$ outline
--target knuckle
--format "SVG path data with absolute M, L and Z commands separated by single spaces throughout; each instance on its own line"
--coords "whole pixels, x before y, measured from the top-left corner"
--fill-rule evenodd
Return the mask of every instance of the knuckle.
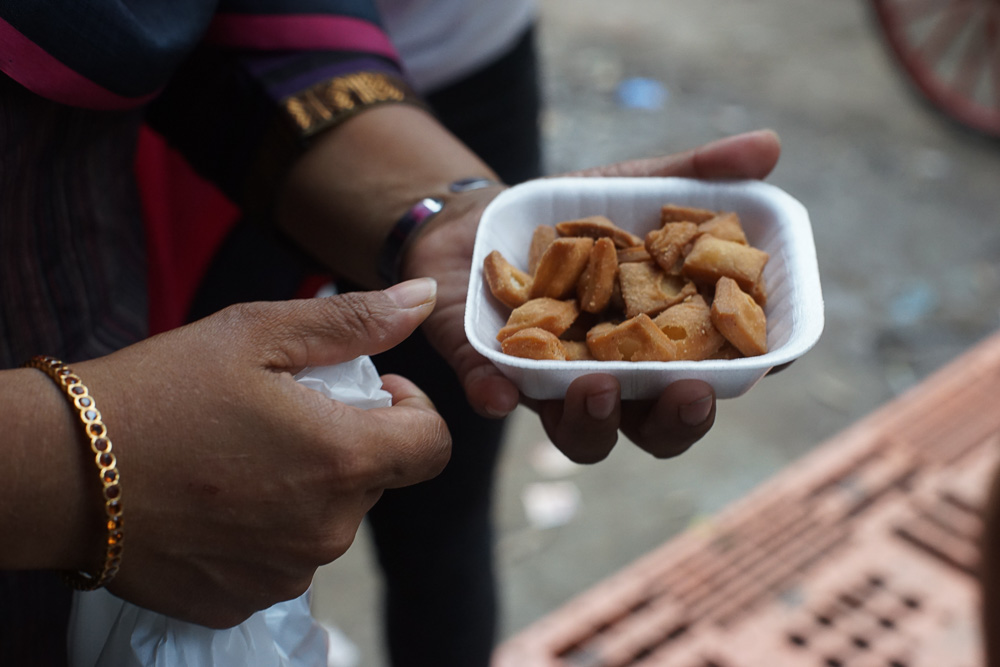
M 348 292 L 328 301 L 326 313 L 331 325 L 352 334 L 360 335 L 368 339 L 383 340 L 388 337 L 390 330 L 386 322 L 388 312 L 375 293 L 358 293 Z
M 316 550 L 316 554 L 320 565 L 331 563 L 344 555 L 353 544 L 358 526 L 341 526 L 336 529 L 329 532 L 325 539 L 320 543 Z

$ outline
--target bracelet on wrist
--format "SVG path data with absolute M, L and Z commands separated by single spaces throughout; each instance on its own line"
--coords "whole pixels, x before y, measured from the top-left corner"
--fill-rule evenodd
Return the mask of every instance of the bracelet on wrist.
M 390 285 L 399 282 L 399 273 L 406 248 L 415 231 L 428 222 L 444 208 L 444 200 L 434 197 L 426 197 L 415 204 L 395 223 L 385 241 L 379 255 L 377 269 L 379 277 Z M 457 194 L 501 184 L 489 178 L 473 177 L 452 182 L 448 187 L 449 192 Z
M 94 590 L 107 585 L 120 569 L 123 547 L 122 514 L 122 494 L 116 457 L 112 450 L 112 443 L 94 398 L 78 376 L 64 362 L 49 356 L 34 356 L 26 362 L 23 366 L 40 370 L 50 377 L 61 389 L 77 413 L 99 474 L 104 503 L 105 545 L 103 566 L 98 574 L 83 572 L 63 572 L 63 580 L 77 590 Z

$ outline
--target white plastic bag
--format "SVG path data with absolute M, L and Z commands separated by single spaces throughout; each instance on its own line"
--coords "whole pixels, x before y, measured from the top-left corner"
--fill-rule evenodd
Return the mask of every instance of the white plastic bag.
M 68 631 L 70 667 L 326 667 L 331 654 L 330 633 L 311 615 L 308 592 L 296 599 L 277 604 L 253 615 L 237 627 L 215 630 L 171 618 L 128 603 L 101 589 L 96 591 L 75 593 Z M 381 389 L 381 380 L 369 357 L 360 357 L 349 362 L 333 366 L 305 369 L 295 376 L 299 382 L 336 400 L 365 409 L 391 406 L 391 394 Z

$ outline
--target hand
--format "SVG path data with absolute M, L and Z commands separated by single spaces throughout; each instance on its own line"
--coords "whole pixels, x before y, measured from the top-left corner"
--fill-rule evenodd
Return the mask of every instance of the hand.
M 715 398 L 710 386 L 700 381 L 682 381 L 667 388 L 657 400 L 621 402 L 618 381 L 606 374 L 595 374 L 578 379 L 570 385 L 564 401 L 523 402 L 538 411 L 550 439 L 566 455 L 576 462 L 596 462 L 606 457 L 617 441 L 619 428 L 639 446 L 657 457 L 671 457 L 683 452 L 708 432 L 714 422 Z M 423 326 L 430 341 L 456 370 L 472 407 L 485 416 L 501 417 L 511 412 L 521 399 L 517 388 L 471 346 L 464 334 L 464 307 L 474 239 L 480 215 L 498 189 L 476 191 L 462 195 L 461 206 L 450 206 L 414 242 L 403 264 L 403 276 L 430 276 L 437 279 L 440 287 L 438 306 Z M 723 139 L 689 151 L 670 156 L 630 161 L 568 174 L 572 176 L 684 177 L 706 179 L 758 179 L 766 177 L 777 163 L 781 148 L 777 135 L 770 131 L 758 131 Z
M 99 398 L 119 459 L 123 482 L 125 548 L 122 568 L 109 589 L 119 597 L 162 613 L 212 627 L 230 627 L 261 609 L 305 592 L 317 567 L 340 557 L 352 543 L 362 518 L 385 489 L 414 484 L 439 474 L 449 457 L 450 441 L 446 426 L 424 394 L 403 377 L 384 376 L 384 388 L 393 395 L 393 407 L 363 410 L 334 401 L 295 382 L 291 375 L 308 365 L 329 365 L 385 350 L 404 340 L 434 308 L 434 281 L 405 282 L 384 292 L 354 293 L 330 298 L 237 306 L 188 326 L 157 336 L 101 359 L 75 365 Z

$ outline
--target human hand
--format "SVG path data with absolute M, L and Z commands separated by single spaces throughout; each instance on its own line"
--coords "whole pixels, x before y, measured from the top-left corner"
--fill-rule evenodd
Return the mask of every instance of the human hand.
M 100 401 L 118 456 L 123 479 L 126 539 L 122 568 L 109 590 L 128 601 L 174 617 L 212 627 L 228 627 L 277 602 L 296 597 L 308 588 L 316 568 L 341 556 L 351 544 L 362 519 L 384 490 L 429 480 L 443 469 L 451 450 L 447 428 L 424 394 L 404 377 L 384 376 L 384 388 L 393 395 L 393 407 L 363 410 L 334 401 L 295 382 L 291 375 L 306 366 L 333 364 L 384 351 L 404 340 L 435 307 L 434 282 L 426 280 L 400 284 L 384 292 L 354 293 L 323 299 L 241 305 L 99 359 L 75 365 Z
M 498 192 L 498 188 L 465 193 L 457 207 L 450 203 L 428 229 L 415 240 L 403 264 L 403 276 L 435 276 L 440 286 L 438 306 L 423 326 L 429 340 L 457 371 L 472 407 L 485 416 L 501 417 L 512 411 L 521 401 L 538 412 L 551 441 L 570 458 L 578 462 L 596 462 L 606 457 L 617 441 L 619 429 L 637 445 L 659 458 L 681 454 L 709 431 L 714 421 L 715 397 L 709 384 L 691 379 L 670 385 L 655 401 L 620 401 L 620 386 L 614 377 L 604 374 L 587 375 L 572 382 L 563 401 L 534 401 L 521 398 L 517 389 L 498 369 L 473 349 L 464 334 L 464 308 L 476 229 L 483 209 Z M 566 176 L 645 177 L 672 176 L 705 179 L 759 179 L 768 176 L 780 156 L 780 141 L 772 131 L 758 131 L 726 138 L 689 151 L 669 156 L 629 161 L 572 173 Z

